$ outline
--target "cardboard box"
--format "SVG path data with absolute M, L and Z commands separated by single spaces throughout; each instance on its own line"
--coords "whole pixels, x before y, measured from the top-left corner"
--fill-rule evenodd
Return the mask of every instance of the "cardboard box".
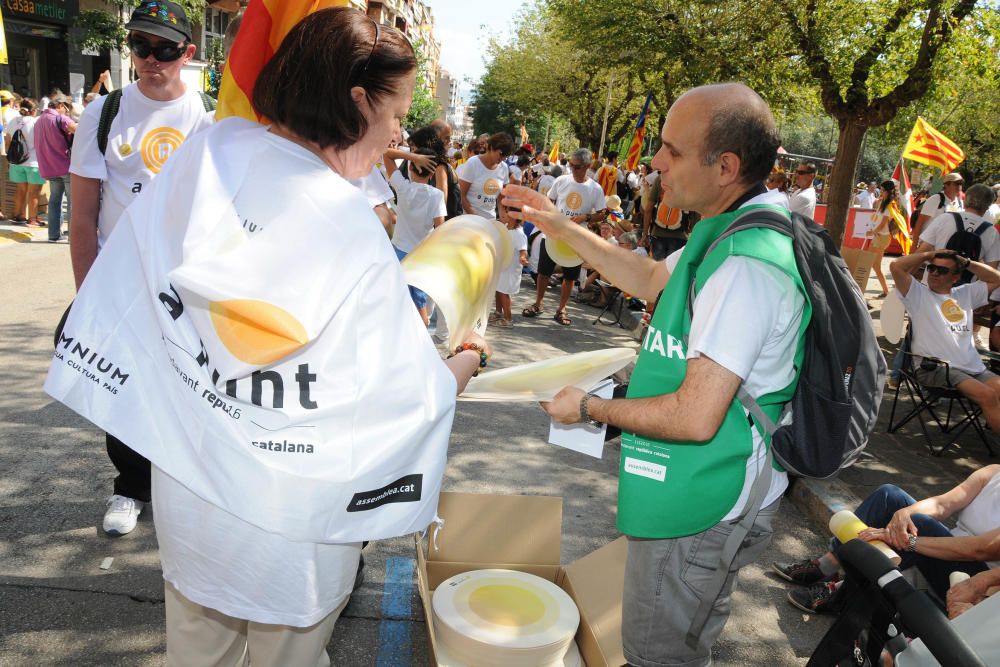
M 851 273 L 864 294 L 871 276 L 872 269 L 878 257 L 877 253 L 862 248 L 842 247 L 841 254 Z
M 436 665 L 436 640 L 431 603 L 433 592 L 440 583 L 453 576 L 470 570 L 496 568 L 516 570 L 540 576 L 560 586 L 577 604 L 582 619 L 575 639 L 587 667 L 619 667 L 625 664 L 621 636 L 621 606 L 627 545 L 624 536 L 563 568 L 560 563 L 562 515 L 562 499 L 558 497 L 475 494 L 442 492 L 438 514 L 444 521 L 443 529 L 434 524 L 427 531 L 426 547 L 419 535 L 415 537 L 418 587 L 424 610 L 431 654 L 431 664 Z

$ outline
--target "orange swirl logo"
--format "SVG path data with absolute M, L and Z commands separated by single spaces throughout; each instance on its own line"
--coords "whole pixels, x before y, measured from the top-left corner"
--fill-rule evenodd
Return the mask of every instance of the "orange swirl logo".
M 485 195 L 490 196 L 496 196 L 500 191 L 500 181 L 494 178 L 490 178 L 485 181 L 483 186 L 483 190 Z
M 957 323 L 963 321 L 965 318 L 965 313 L 954 299 L 949 298 L 941 304 L 941 311 L 946 320 L 951 323 Z
M 150 131 L 143 137 L 140 149 L 143 161 L 148 169 L 154 173 L 158 173 L 174 150 L 181 145 L 185 138 L 183 134 L 172 128 L 162 127 Z
M 576 210 L 581 208 L 583 201 L 581 194 L 577 192 L 572 192 L 567 195 L 566 201 L 566 205 L 568 208 Z

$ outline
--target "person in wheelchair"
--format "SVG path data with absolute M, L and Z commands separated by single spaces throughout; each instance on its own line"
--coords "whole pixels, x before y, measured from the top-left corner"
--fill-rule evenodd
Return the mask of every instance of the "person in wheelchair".
M 1000 287 L 1000 271 L 981 262 L 971 261 L 949 249 L 917 253 L 899 258 L 890 263 L 890 270 L 909 316 L 912 335 L 912 366 L 915 378 L 923 386 L 956 389 L 980 407 L 989 427 L 1000 433 L 1000 377 L 987 369 L 975 346 L 973 338 L 973 310 L 988 303 L 989 294 Z M 911 273 L 926 262 L 927 285 L 915 279 Z M 979 280 L 968 284 L 957 285 L 964 270 L 970 270 Z

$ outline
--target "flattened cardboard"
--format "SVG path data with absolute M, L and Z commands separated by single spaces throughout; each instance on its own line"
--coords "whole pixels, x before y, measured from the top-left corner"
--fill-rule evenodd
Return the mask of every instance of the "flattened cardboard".
M 625 664 L 621 638 L 621 606 L 627 540 L 622 537 L 562 569 L 560 562 L 562 499 L 557 497 L 474 494 L 442 492 L 438 514 L 445 521 L 442 531 L 434 523 L 429 529 L 426 556 L 421 536 L 415 536 L 418 587 L 428 631 L 431 663 L 436 665 L 437 642 L 433 624 L 432 595 L 437 586 L 451 576 L 474 569 L 501 568 L 531 573 L 554 582 L 566 591 L 578 606 L 582 620 L 575 640 L 588 667 L 619 667 Z

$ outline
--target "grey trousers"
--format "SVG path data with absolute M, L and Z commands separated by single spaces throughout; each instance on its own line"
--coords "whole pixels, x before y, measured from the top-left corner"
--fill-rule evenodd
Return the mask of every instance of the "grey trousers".
M 699 667 L 711 664 L 711 648 L 726 624 L 730 611 L 730 597 L 740 568 L 758 559 L 766 549 L 773 531 L 772 523 L 781 499 L 760 510 L 752 529 L 737 553 L 722 591 L 714 605 L 697 647 L 693 649 L 686 644 L 686 635 L 700 602 L 700 593 L 715 573 L 723 546 L 735 523 L 722 522 L 700 533 L 675 539 L 647 539 L 629 538 L 624 588 L 622 629 L 625 658 L 636 667 Z

